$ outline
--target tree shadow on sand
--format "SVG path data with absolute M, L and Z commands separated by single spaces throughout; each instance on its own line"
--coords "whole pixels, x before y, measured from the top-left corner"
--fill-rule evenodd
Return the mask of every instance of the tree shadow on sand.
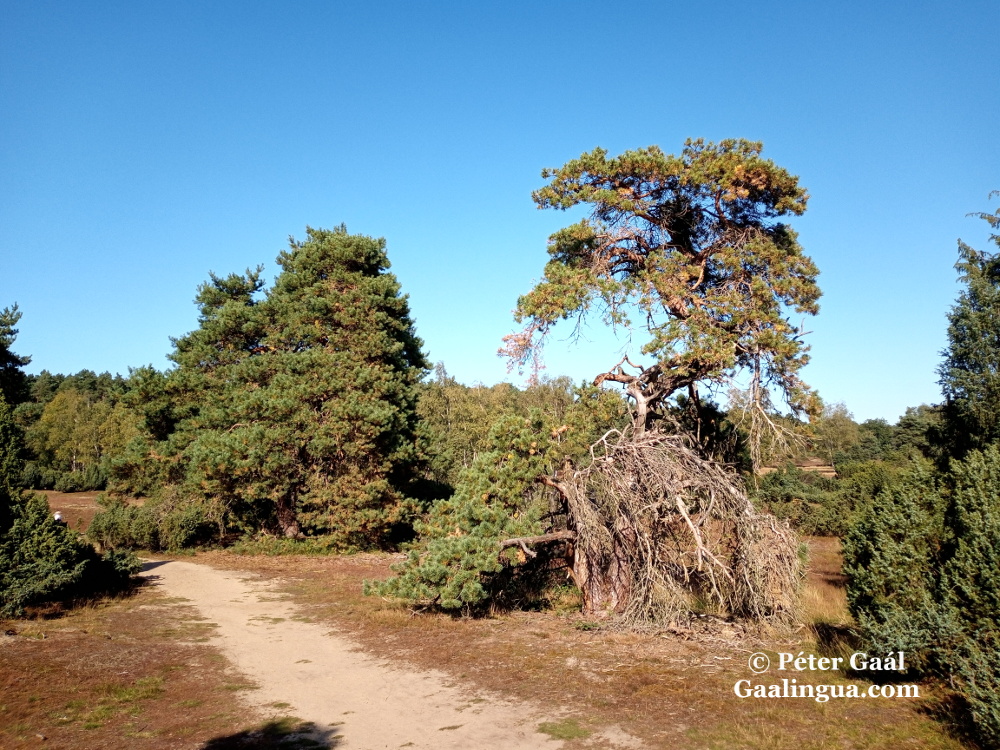
M 311 722 L 303 722 L 294 718 L 286 717 L 272 720 L 257 728 L 225 736 L 213 738 L 202 745 L 201 750 L 333 750 L 341 745 L 342 737 L 337 733 L 335 728 L 321 729 Z

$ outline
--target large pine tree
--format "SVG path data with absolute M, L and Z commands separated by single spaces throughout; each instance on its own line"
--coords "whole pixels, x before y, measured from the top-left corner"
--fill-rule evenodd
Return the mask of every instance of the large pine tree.
M 945 417 L 955 454 L 961 456 L 971 449 L 982 448 L 1000 439 L 1000 255 L 976 250 L 959 240 L 959 260 L 956 267 L 965 286 L 950 314 L 948 332 L 949 345 L 945 353 L 945 360 L 939 368 L 940 381 L 945 395 Z M 1000 228 L 1000 208 L 995 214 L 977 213 L 995 229 Z M 1000 248 L 1000 234 L 992 234 L 991 241 Z
M 384 240 L 348 234 L 344 225 L 332 230 L 308 229 L 305 241 L 293 243 L 277 260 L 282 270 L 273 288 L 264 292 L 259 269 L 223 279 L 215 276 L 199 290 L 200 328 L 175 342 L 173 386 L 180 395 L 183 418 L 174 441 L 184 445 L 185 485 L 220 503 L 228 516 L 247 528 L 272 525 L 285 535 L 330 533 L 348 545 L 365 546 L 385 542 L 395 528 L 410 521 L 408 490 L 416 464 L 416 385 L 427 367 L 404 294 L 389 267 Z
M 11 351 L 11 347 L 17 335 L 18 331 L 15 327 L 22 316 L 16 303 L 10 307 L 6 307 L 0 310 L 0 394 L 10 406 L 14 406 L 28 399 L 28 382 L 22 368 L 31 362 L 30 357 L 20 356 Z

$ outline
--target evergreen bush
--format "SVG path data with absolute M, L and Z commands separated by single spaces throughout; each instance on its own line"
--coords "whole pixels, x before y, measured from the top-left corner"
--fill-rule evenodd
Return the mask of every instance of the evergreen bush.
M 844 571 L 850 580 L 847 592 L 849 609 L 874 652 L 905 651 L 911 666 L 920 669 L 928 666 L 939 631 L 939 612 L 935 598 L 938 556 L 943 530 L 943 500 L 934 474 L 922 468 L 889 481 L 867 502 L 860 507 L 858 518 L 843 540 Z
M 77 533 L 55 519 L 43 495 L 25 493 L 17 486 L 24 470 L 21 459 L 22 437 L 12 420 L 8 405 L 0 397 L 0 616 L 11 617 L 23 615 L 26 607 L 47 601 L 89 596 L 121 589 L 141 566 L 134 556 L 121 554 L 102 557 Z
M 103 510 L 96 515 L 87 531 L 88 538 L 108 550 L 125 549 L 166 550 L 174 551 L 192 546 L 211 537 L 217 529 L 208 517 L 204 505 L 194 502 L 179 502 L 173 498 L 160 496 L 146 501 L 143 505 L 130 505 L 117 498 L 102 498 Z
M 543 527 L 542 518 L 549 510 L 544 487 L 535 480 L 544 473 L 551 458 L 552 440 L 549 428 L 537 410 L 530 418 L 507 416 L 497 422 L 491 430 L 488 451 L 478 456 L 470 467 L 461 473 L 454 496 L 435 504 L 425 519 L 415 524 L 420 540 L 413 545 L 405 562 L 394 567 L 395 576 L 383 582 L 366 582 L 366 593 L 400 598 L 424 606 L 432 606 L 447 610 L 476 611 L 489 603 L 498 604 L 501 591 L 509 598 L 518 596 L 513 567 L 526 561 L 523 551 L 515 547 L 500 550 L 500 540 L 541 534 Z
M 840 536 L 846 531 L 850 517 L 850 509 L 844 507 L 838 492 L 839 486 L 836 480 L 825 477 L 816 472 L 804 471 L 791 463 L 758 479 L 754 492 L 754 499 L 780 519 L 788 519 L 799 532 L 806 535 L 825 536 Z
M 995 444 L 983 451 L 972 451 L 946 475 L 937 476 L 925 466 L 889 477 L 875 496 L 861 508 L 858 519 L 844 540 L 844 571 L 849 577 L 848 602 L 870 654 L 904 651 L 912 673 L 942 677 L 954 688 L 964 705 L 973 734 L 984 747 L 1000 747 L 1000 451 Z
M 953 467 L 954 495 L 946 516 L 945 561 L 940 578 L 938 598 L 946 628 L 939 639 L 938 648 L 940 665 L 967 703 L 971 717 L 981 739 L 1000 748 L 1000 449 L 994 444 L 982 452 L 974 451 Z

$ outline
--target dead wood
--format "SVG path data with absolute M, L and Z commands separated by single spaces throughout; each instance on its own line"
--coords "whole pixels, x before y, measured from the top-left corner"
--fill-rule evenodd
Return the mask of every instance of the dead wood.
M 514 546 L 519 546 L 539 544 L 543 544 L 561 541 L 571 541 L 576 539 L 577 535 L 575 531 L 568 530 L 553 532 L 538 536 L 514 538 L 501 541 L 500 548 L 503 549 Z M 530 556 L 534 556 L 533 552 Z
M 628 626 L 676 624 L 698 611 L 753 621 L 790 622 L 795 614 L 800 574 L 797 537 L 787 526 L 755 509 L 735 472 L 701 456 L 686 436 L 649 430 L 641 433 L 610 432 L 591 447 L 591 463 L 583 469 L 564 468 L 547 484 L 557 489 L 566 503 L 570 529 L 576 532 L 573 574 L 583 593 L 585 611 L 590 615 L 614 617 Z

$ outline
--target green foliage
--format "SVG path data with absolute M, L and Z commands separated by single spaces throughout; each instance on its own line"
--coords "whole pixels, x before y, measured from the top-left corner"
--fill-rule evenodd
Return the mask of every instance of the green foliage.
M 972 449 L 981 448 L 1000 439 L 1000 253 L 978 252 L 960 240 L 956 268 L 965 287 L 948 317 L 948 347 L 938 372 L 946 401 L 945 415 L 954 453 L 959 456 Z M 977 214 L 995 229 L 1000 228 L 1000 209 L 994 214 Z M 993 234 L 990 241 L 1000 246 L 1000 234 Z
M 838 491 L 840 487 L 837 480 L 825 477 L 813 471 L 805 471 L 792 464 L 788 464 L 759 478 L 752 489 L 753 498 L 779 519 L 788 519 L 799 532 L 806 535 L 829 536 L 841 536 L 847 529 L 850 519 L 850 507 L 846 504 Z
M 27 400 L 18 405 L 14 412 L 15 421 L 26 433 L 28 463 L 21 479 L 21 487 L 67 491 L 103 489 L 112 465 L 128 443 L 139 434 L 140 418 L 121 401 L 127 386 L 120 376 L 83 370 L 73 375 L 54 375 L 46 371 L 27 378 Z
M 844 572 L 849 576 L 848 601 L 850 609 L 860 628 L 879 653 L 904 650 L 913 666 L 926 666 L 937 635 L 938 616 L 933 594 L 938 574 L 936 563 L 943 533 L 943 500 L 933 473 L 923 468 L 898 476 L 884 476 L 888 480 L 861 508 L 858 519 L 843 540 Z
M 862 422 L 859 426 L 858 442 L 835 457 L 835 463 L 841 463 L 847 461 L 866 461 L 887 459 L 894 449 L 896 428 L 884 419 L 872 419 Z
M 894 426 L 883 419 L 867 420 L 857 426 L 857 438 L 852 442 L 846 441 L 834 452 L 832 461 L 841 475 L 845 468 L 853 464 L 871 461 L 881 461 L 897 466 L 904 466 L 915 460 L 928 459 L 939 464 L 943 463 L 948 443 L 944 430 L 943 407 L 923 404 L 916 407 L 908 407 Z
M 636 404 L 638 428 L 648 427 L 671 394 L 700 381 L 723 382 L 742 369 L 753 373 L 753 404 L 764 407 L 770 386 L 784 394 L 793 409 L 815 410 L 818 401 L 797 375 L 807 360 L 805 344 L 787 316 L 793 312 L 811 314 L 818 312 L 817 269 L 798 244 L 795 233 L 778 218 L 804 213 L 807 196 L 795 177 L 761 156 L 762 144 L 730 139 L 717 144 L 689 140 L 680 156 L 666 155 L 657 146 L 626 152 L 614 158 L 599 148 L 542 175 L 550 182 L 532 196 L 539 207 L 563 210 L 583 204 L 592 206 L 591 217 L 551 235 L 544 279 L 518 301 L 516 317 L 526 328 L 506 338 L 505 355 L 522 365 L 531 361 L 547 333 L 560 319 L 582 318 L 596 308 L 606 325 L 632 327 L 633 323 L 648 335 L 641 350 L 656 362 L 634 376 L 616 367 L 598 379 L 623 383 Z
M 427 442 L 426 450 L 430 457 L 432 474 L 437 481 L 453 486 L 457 484 L 461 471 L 471 466 L 476 456 L 487 450 L 490 430 L 493 423 L 503 416 L 526 415 L 527 409 L 523 392 L 507 382 L 491 386 L 480 385 L 466 386 L 449 376 L 442 362 L 437 364 L 434 379 L 420 385 L 419 391 L 418 412 Z M 560 394 L 567 402 L 571 400 L 570 394 L 563 390 Z
M 825 405 L 822 416 L 814 422 L 815 445 L 819 452 L 829 463 L 833 464 L 836 456 L 843 451 L 858 443 L 860 438 L 860 431 L 858 426 L 854 421 L 853 416 L 843 403 Z
M 85 571 L 95 556 L 90 548 L 76 540 L 76 534 L 55 521 L 43 496 L 33 495 L 16 500 L 13 523 L 0 534 L 0 613 L 4 616 L 17 616 L 23 613 L 25 606 L 64 595 L 77 587 L 83 582 Z
M 845 571 L 849 575 L 848 602 L 871 652 L 903 650 L 913 669 L 945 679 L 958 695 L 978 744 L 1000 749 L 1000 459 L 1000 277 L 1000 254 L 979 253 L 960 241 L 958 269 L 965 287 L 949 316 L 949 346 L 939 373 L 946 400 L 944 406 L 910 408 L 894 429 L 881 424 L 851 452 L 893 461 L 901 455 L 918 464 L 943 466 L 950 455 L 952 464 L 936 476 L 927 468 L 908 474 L 896 473 L 874 491 L 844 543 Z M 1000 228 L 1000 209 L 994 214 L 977 214 L 995 229 Z M 1000 246 L 1000 234 L 992 234 L 992 241 Z
M 15 341 L 18 331 L 15 327 L 22 315 L 18 308 L 17 303 L 10 307 L 6 307 L 0 310 L 0 395 L 8 405 L 16 406 L 27 398 L 28 382 L 22 368 L 31 362 L 30 357 L 18 356 L 11 351 L 11 347 Z
M 37 482 L 36 487 L 50 488 L 51 477 L 55 477 L 54 488 L 61 491 L 71 491 L 102 489 L 106 483 L 111 461 L 123 452 L 127 444 L 140 435 L 137 419 L 122 403 L 112 403 L 111 398 L 100 398 L 91 391 L 76 389 L 67 378 L 51 400 L 46 403 L 38 419 L 29 427 L 27 436 L 28 444 L 36 458 L 37 474 L 31 477 Z
M 418 407 L 430 462 L 431 475 L 437 482 L 455 487 L 462 471 L 470 467 L 477 456 L 489 450 L 490 433 L 493 425 L 504 416 L 529 417 L 533 410 L 540 412 L 556 429 L 563 428 L 556 438 L 565 454 L 571 456 L 584 455 L 591 444 L 610 428 L 622 429 L 628 422 L 628 411 L 624 400 L 615 392 L 586 385 L 575 387 L 567 376 L 551 379 L 543 377 L 522 390 L 508 383 L 491 386 L 461 384 L 447 374 L 443 364 L 436 365 L 434 380 L 421 384 Z
M 164 492 L 160 497 L 151 499 L 140 505 L 127 504 L 118 498 L 100 498 L 104 509 L 96 515 L 87 531 L 87 538 L 107 549 L 179 550 L 211 538 L 219 529 L 210 517 L 210 511 L 201 503 L 193 503 Z
M 974 722 L 980 734 L 1000 748 L 1000 450 L 995 443 L 983 452 L 975 451 L 953 468 L 954 496 L 946 517 L 947 535 L 943 570 L 941 574 L 939 599 L 947 625 L 940 639 L 939 660 L 967 702 Z
M 984 451 L 972 451 L 963 461 L 954 462 L 950 473 L 937 478 L 926 464 L 918 470 L 891 475 L 865 507 L 844 542 L 845 572 L 849 575 L 848 601 L 871 653 L 903 650 L 912 669 L 945 678 L 964 701 L 975 734 L 985 746 L 1000 747 L 1000 660 L 997 655 L 1000 644 L 1000 492 L 1000 450 L 995 444 Z
M 910 456 L 921 456 L 939 463 L 945 458 L 947 447 L 947 439 L 944 422 L 944 408 L 940 405 L 931 406 L 924 404 L 916 407 L 908 407 L 896 424 L 896 431 L 893 442 L 895 450 Z
M 510 589 L 513 568 L 526 560 L 518 548 L 500 549 L 500 540 L 540 534 L 543 528 L 542 519 L 549 509 L 544 487 L 535 480 L 549 469 L 554 447 L 551 429 L 536 410 L 532 417 L 505 416 L 491 429 L 488 451 L 479 455 L 461 475 L 453 497 L 436 503 L 424 520 L 416 524 L 419 540 L 410 551 L 407 560 L 394 568 L 396 576 L 380 583 L 366 583 L 366 593 L 402 598 L 422 606 L 435 606 L 448 610 L 476 610 Z
M 0 397 L 0 616 L 18 616 L 24 613 L 25 607 L 45 601 L 91 595 L 121 588 L 139 568 L 139 562 L 134 556 L 117 554 L 101 557 L 73 531 L 55 520 L 44 497 L 40 495 L 27 495 L 16 487 L 22 468 L 19 464 L 20 435 L 5 401 Z
M 150 366 L 131 368 L 129 376 L 124 385 L 121 402 L 135 414 L 140 422 L 140 430 L 153 441 L 166 440 L 173 431 L 177 421 L 174 402 L 168 389 L 167 375 Z
M 384 241 L 348 233 L 343 226 L 332 230 L 307 228 L 307 237 L 277 257 L 282 270 L 272 289 L 265 289 L 260 268 L 224 277 L 213 275 L 198 290 L 199 328 L 174 341 L 176 369 L 163 378 L 151 370 L 133 371 L 125 400 L 141 418 L 140 436 L 130 442 L 113 466 L 112 487 L 128 495 L 173 491 L 206 508 L 221 530 L 255 533 L 266 528 L 294 538 L 304 533 L 335 535 L 343 546 L 364 547 L 388 544 L 405 532 L 418 506 L 411 498 L 422 468 L 418 451 L 416 385 L 427 368 L 405 298 L 389 268 Z

